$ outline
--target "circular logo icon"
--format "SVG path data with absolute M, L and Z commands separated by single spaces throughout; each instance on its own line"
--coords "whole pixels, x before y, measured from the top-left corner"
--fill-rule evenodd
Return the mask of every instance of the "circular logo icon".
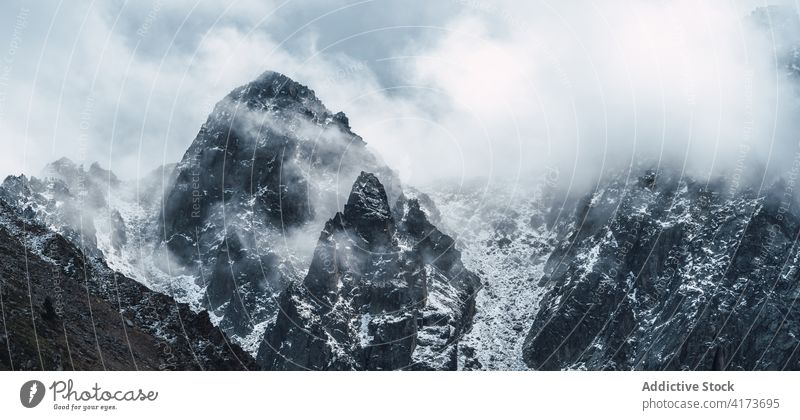
M 45 388 L 43 383 L 37 380 L 31 380 L 23 384 L 20 390 L 20 400 L 23 406 L 27 408 L 31 408 L 35 407 L 43 400 L 45 393 Z

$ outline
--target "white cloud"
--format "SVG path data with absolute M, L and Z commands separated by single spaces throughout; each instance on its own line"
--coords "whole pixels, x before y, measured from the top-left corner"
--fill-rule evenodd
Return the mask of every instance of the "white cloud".
M 735 166 L 743 143 L 764 159 L 793 155 L 796 128 L 794 84 L 775 64 L 771 41 L 746 23 L 751 4 L 643 1 L 528 3 L 512 2 L 452 1 L 411 13 L 405 3 L 389 3 L 378 12 L 369 4 L 339 10 L 345 3 L 319 0 L 312 8 L 248 1 L 225 6 L 179 2 L 70 7 L 60 11 L 47 44 L 43 44 L 52 11 L 33 11 L 7 90 L 8 104 L 0 128 L 5 153 L 2 164 L 6 172 L 33 172 L 62 155 L 89 162 L 95 159 L 128 177 L 161 164 L 179 159 L 215 102 L 233 89 L 268 69 L 282 72 L 313 88 L 330 109 L 346 111 L 354 128 L 407 181 L 416 185 L 448 177 L 524 176 L 555 164 L 563 170 L 562 179 L 595 180 L 603 166 L 623 164 L 643 156 L 670 159 L 702 174 Z M 88 119 L 86 113 L 88 95 L 93 99 Z M 43 66 L 35 68 L 41 52 Z M 424 28 L 411 28 L 416 20 Z

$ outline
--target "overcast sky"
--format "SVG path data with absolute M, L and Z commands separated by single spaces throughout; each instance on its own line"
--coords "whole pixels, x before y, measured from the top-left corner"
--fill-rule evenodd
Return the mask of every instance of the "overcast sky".
M 699 168 L 715 168 L 732 164 L 742 152 L 763 154 L 766 162 L 776 161 L 775 155 L 793 155 L 797 149 L 795 90 L 778 59 L 796 35 L 794 28 L 765 31 L 746 17 L 764 1 L 581 1 L 535 2 L 471 0 L 261 1 L 38 1 L 11 0 L 0 5 L 0 131 L 2 172 L 37 174 L 46 163 L 65 156 L 85 165 L 97 161 L 126 178 L 134 178 L 163 163 L 178 161 L 217 100 L 267 69 L 281 72 L 314 89 L 330 110 L 347 112 L 355 131 L 410 183 L 422 184 L 432 179 L 481 175 L 513 175 L 555 164 L 571 178 L 581 173 L 591 178 L 608 163 L 629 161 L 638 154 L 674 158 Z M 795 1 L 787 1 L 785 10 L 795 14 Z

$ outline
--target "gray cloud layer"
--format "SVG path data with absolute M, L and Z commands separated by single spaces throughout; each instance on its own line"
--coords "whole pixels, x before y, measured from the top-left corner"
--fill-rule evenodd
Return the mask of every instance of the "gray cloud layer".
M 322 0 L 295 2 L 241 0 L 230 4 L 159 0 L 138 2 L 7 2 L 2 5 L 0 47 L 4 62 L 0 77 L 0 136 L 4 149 L 0 162 L 5 173 L 37 173 L 44 164 L 65 155 L 81 163 L 97 161 L 130 179 L 163 163 L 178 160 L 217 99 L 267 69 L 280 71 L 313 88 L 330 109 L 346 111 L 355 130 L 410 184 L 423 184 L 435 179 L 483 176 L 527 176 L 551 165 L 560 168 L 564 179 L 590 184 L 606 168 L 646 158 L 674 161 L 703 176 L 728 171 L 756 156 L 770 167 L 779 167 L 797 152 L 796 90 L 782 60 L 797 33 L 768 19 L 764 26 L 747 17 L 761 1 L 663 2 L 637 0 L 602 2 L 534 2 L 459 0 L 437 2 L 381 0 L 353 2 Z M 793 1 L 784 10 L 795 12 Z

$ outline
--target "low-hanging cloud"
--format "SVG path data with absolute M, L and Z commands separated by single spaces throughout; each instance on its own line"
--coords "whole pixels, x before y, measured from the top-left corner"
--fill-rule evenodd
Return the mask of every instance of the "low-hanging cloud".
M 787 160 L 798 152 L 798 139 L 796 76 L 789 71 L 792 41 L 769 24 L 797 16 L 792 8 L 761 9 L 755 16 L 751 8 L 735 8 L 726 3 L 624 1 L 599 4 L 584 3 L 513 5 L 484 10 L 469 1 L 463 4 L 477 8 L 476 13 L 452 21 L 447 32 L 426 49 L 419 50 L 409 68 L 420 86 L 435 86 L 441 99 L 431 119 L 448 130 L 458 146 L 451 148 L 451 156 L 464 156 L 459 165 L 441 165 L 447 161 L 422 154 L 421 159 L 429 159 L 439 175 L 488 175 L 525 177 L 548 166 L 558 168 L 564 181 L 589 186 L 606 172 L 645 161 L 684 169 L 700 179 L 729 174 L 740 166 L 762 165 L 760 175 L 773 176 L 786 168 Z M 492 13 L 499 23 L 475 16 Z M 401 124 L 390 131 L 403 132 Z M 412 150 L 426 150 L 422 144 Z
M 268 69 L 279 71 L 314 89 L 330 110 L 346 112 L 355 131 L 409 184 L 418 185 L 449 178 L 515 178 L 523 182 L 548 168 L 558 168 L 563 183 L 590 186 L 606 171 L 646 160 L 685 168 L 696 177 L 709 177 L 747 168 L 755 177 L 780 173 L 797 152 L 795 78 L 788 66 L 797 33 L 775 23 L 796 22 L 796 10 L 790 6 L 753 12 L 759 2 L 657 2 L 638 0 L 603 2 L 530 2 L 459 0 L 432 5 L 391 1 L 356 5 L 320 0 L 308 7 L 248 2 L 222 7 L 153 3 L 74 7 L 53 17 L 55 34 L 44 42 L 49 13 L 31 10 L 5 95 L 20 106 L 5 110 L 0 132 L 10 154 L 2 163 L 7 172 L 35 172 L 47 162 L 66 154 L 81 163 L 96 160 L 130 178 L 166 162 L 178 161 L 212 106 L 228 92 Z M 37 65 L 40 52 L 49 65 Z M 24 148 L 9 147 L 22 139 Z

